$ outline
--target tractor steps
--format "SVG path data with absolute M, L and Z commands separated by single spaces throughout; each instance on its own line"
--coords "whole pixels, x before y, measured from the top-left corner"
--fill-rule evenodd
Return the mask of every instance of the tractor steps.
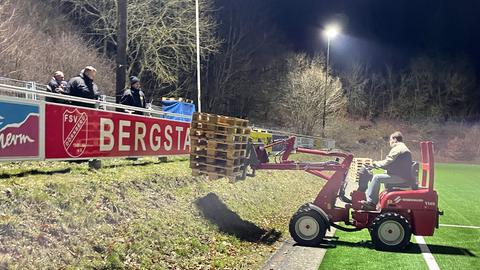
M 191 144 L 190 167 L 194 176 L 206 176 L 210 179 L 216 179 L 225 177 L 234 179 L 242 173 L 242 168 L 245 158 L 247 145 L 251 131 L 247 120 L 224 116 L 202 113 L 195 113 L 192 118 L 191 130 L 190 131 Z

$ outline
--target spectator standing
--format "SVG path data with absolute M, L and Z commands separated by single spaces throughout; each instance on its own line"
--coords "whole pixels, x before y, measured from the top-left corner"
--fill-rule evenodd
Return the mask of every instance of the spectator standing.
M 130 79 L 130 89 L 126 89 L 123 94 L 120 101 L 121 104 L 135 107 L 146 108 L 146 103 L 145 96 L 142 90 L 141 89 L 141 84 L 139 79 L 135 76 L 131 76 Z M 143 115 L 143 112 L 139 111 L 135 111 L 134 114 Z
M 97 100 L 99 96 L 98 86 L 94 82 L 97 71 L 93 66 L 87 66 L 82 70 L 78 76 L 74 77 L 69 81 L 65 92 L 73 96 L 78 97 Z M 94 107 L 96 105 L 82 102 L 72 102 L 73 105 L 88 107 Z
M 64 94 L 67 86 L 67 82 L 64 79 L 64 73 L 61 71 L 56 71 L 53 75 L 53 76 L 50 80 L 47 85 L 47 91 L 50 92 L 60 94 Z M 46 101 L 51 102 L 63 103 L 65 101 L 57 98 L 46 97 Z

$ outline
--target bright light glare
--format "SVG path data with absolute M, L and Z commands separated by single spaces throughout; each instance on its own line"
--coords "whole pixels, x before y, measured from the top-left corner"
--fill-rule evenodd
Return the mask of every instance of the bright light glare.
M 336 25 L 328 25 L 324 31 L 324 34 L 328 39 L 332 39 L 336 37 L 340 32 L 340 28 Z

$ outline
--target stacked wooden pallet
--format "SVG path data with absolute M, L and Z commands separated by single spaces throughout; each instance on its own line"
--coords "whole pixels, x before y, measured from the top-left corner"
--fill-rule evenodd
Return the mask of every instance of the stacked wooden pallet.
M 359 180 L 359 176 L 358 174 L 363 165 L 367 165 L 372 166 L 373 160 L 369 158 L 354 158 L 352 162 L 349 170 L 348 177 L 350 181 L 354 181 L 358 182 Z
M 242 173 L 241 169 L 244 163 L 247 144 L 250 133 L 250 129 L 248 126 L 248 120 L 204 113 L 195 113 L 192 117 L 192 121 L 190 133 L 191 141 L 191 148 L 190 165 L 193 176 L 205 175 L 212 179 L 216 179 L 226 177 L 234 179 Z

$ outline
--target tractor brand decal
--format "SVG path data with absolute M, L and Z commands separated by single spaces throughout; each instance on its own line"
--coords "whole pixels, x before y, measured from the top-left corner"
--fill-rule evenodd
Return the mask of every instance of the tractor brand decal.
M 403 201 L 404 202 L 424 202 L 424 200 L 422 199 L 406 198 L 402 198 L 399 196 L 398 196 L 394 198 L 393 202 L 396 204 L 397 204 Z
M 45 159 L 97 158 L 108 157 L 151 156 L 189 154 L 190 150 L 190 123 L 178 121 L 134 115 L 123 113 L 68 106 L 59 104 L 47 103 L 45 107 L 45 127 L 46 131 L 45 142 Z
M 88 115 L 84 112 L 80 113 L 77 108 L 73 110 L 65 110 L 63 114 L 63 122 L 62 129 L 63 145 L 66 152 L 70 157 L 78 157 L 83 154 L 85 150 L 87 145 L 88 135 Z
M 0 158 L 37 158 L 39 155 L 39 109 L 38 105 L 4 101 L 0 101 Z
M 400 199 L 405 202 L 424 202 L 424 201 L 423 199 L 419 199 L 405 198 Z
M 431 202 L 425 201 L 425 205 L 428 206 L 435 206 L 436 204 L 436 202 Z

